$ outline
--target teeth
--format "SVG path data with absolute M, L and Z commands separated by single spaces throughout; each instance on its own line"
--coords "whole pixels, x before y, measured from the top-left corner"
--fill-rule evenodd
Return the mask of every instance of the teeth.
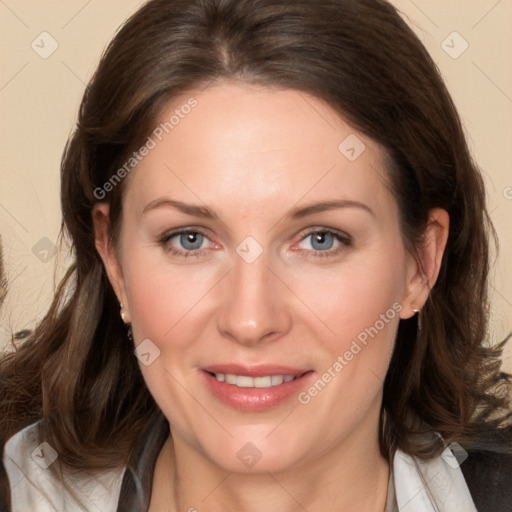
M 266 388 L 279 385 L 293 380 L 299 376 L 287 375 L 277 375 L 254 377 L 240 375 L 216 373 L 215 376 L 218 381 L 223 382 L 240 387 L 245 387 Z

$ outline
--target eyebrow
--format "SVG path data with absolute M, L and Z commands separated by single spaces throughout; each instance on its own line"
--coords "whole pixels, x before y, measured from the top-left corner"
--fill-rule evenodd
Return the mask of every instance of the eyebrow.
M 329 201 L 323 201 L 300 207 L 295 208 L 286 213 L 285 217 L 293 219 L 299 219 L 317 213 L 334 209 L 347 208 L 357 208 L 367 212 L 376 217 L 375 213 L 366 205 L 357 201 L 349 200 L 333 200 Z M 206 206 L 202 206 L 189 204 L 179 201 L 164 197 L 152 201 L 145 206 L 143 210 L 142 214 L 160 207 L 173 207 L 186 214 L 199 217 L 213 219 L 219 219 L 219 217 L 213 210 Z
M 206 206 L 200 206 L 185 203 L 164 197 L 152 201 L 145 206 L 142 212 L 143 214 L 151 210 L 164 206 L 173 207 L 186 214 L 206 218 L 218 218 L 218 215 L 211 209 Z

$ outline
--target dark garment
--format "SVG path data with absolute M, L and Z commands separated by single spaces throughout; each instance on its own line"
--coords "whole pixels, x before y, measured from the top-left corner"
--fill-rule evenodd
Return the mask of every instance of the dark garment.
M 121 488 L 117 512 L 147 512 L 149 506 L 152 487 L 154 469 L 155 467 L 157 458 L 170 432 L 168 421 L 160 411 L 156 411 L 142 432 L 133 450 L 126 468 Z
M 512 455 L 508 454 L 496 453 L 488 451 L 480 451 L 476 452 L 469 452 L 468 458 L 460 466 L 478 512 L 512 512 Z
M 5 469 L 3 461 L 3 446 L 2 449 L 0 460 L 0 512 L 10 512 L 10 487 L 8 478 Z

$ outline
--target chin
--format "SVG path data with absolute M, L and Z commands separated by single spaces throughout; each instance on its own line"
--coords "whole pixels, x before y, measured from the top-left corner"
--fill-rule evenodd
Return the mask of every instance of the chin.
M 265 439 L 271 429 L 265 429 L 265 433 L 259 436 L 252 435 L 238 436 L 229 439 L 224 443 L 217 442 L 211 443 L 212 438 L 203 445 L 203 451 L 215 465 L 227 471 L 246 474 L 258 474 L 283 471 L 299 465 L 306 457 L 305 443 L 298 440 L 303 439 L 296 433 L 292 436 L 289 432 L 270 440 L 271 435 Z M 283 438 L 287 439 L 286 443 L 282 442 Z

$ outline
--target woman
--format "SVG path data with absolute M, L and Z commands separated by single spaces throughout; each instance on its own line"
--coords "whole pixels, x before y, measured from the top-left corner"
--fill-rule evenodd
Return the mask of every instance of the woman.
M 486 349 L 489 236 L 493 235 L 480 172 L 471 158 L 455 108 L 430 56 L 391 5 L 381 0 L 290 1 L 278 0 L 150 0 L 127 22 L 112 41 L 84 95 L 77 126 L 63 154 L 61 195 L 64 221 L 77 257 L 45 318 L 21 349 L 3 359 L 1 373 L 6 510 L 224 511 L 229 510 L 486 511 L 511 510 L 510 472 L 512 465 L 509 377 L 500 371 L 501 347 Z

